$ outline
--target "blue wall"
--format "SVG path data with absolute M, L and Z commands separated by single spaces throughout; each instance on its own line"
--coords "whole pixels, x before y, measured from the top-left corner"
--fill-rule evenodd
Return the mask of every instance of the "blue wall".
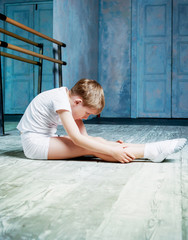
M 84 77 L 91 78 L 98 80 L 104 88 L 106 100 L 106 105 L 102 114 L 103 117 L 130 117 L 130 31 L 131 5 L 130 0 L 71 0 L 67 1 L 63 0 L 54 0 L 54 38 L 55 38 L 66 43 L 67 47 L 63 52 L 63 59 L 68 62 L 67 66 L 63 68 L 64 85 L 70 87 L 79 79 Z
M 99 42 L 99 80 L 103 87 L 104 87 L 106 99 L 106 105 L 104 110 L 101 116 L 108 117 L 130 117 L 130 56 L 131 30 L 131 4 L 129 0 L 101 0 L 100 3 Z
M 63 79 L 64 85 L 69 88 L 81 78 L 87 78 L 98 79 L 98 12 L 98 0 L 71 0 L 67 1 L 61 0 L 54 0 L 54 10 L 53 14 L 54 20 L 54 25 L 53 29 L 54 33 L 54 38 L 66 43 L 67 47 L 63 49 L 63 59 L 69 64 L 63 68 Z
M 167 117 L 188 117 L 188 111 L 187 105 L 188 97 L 186 89 L 188 85 L 187 63 L 187 44 L 179 45 L 180 40 L 184 42 L 188 32 L 186 24 L 188 4 L 188 0 L 158 0 L 152 1 L 144 0 L 53 0 L 53 37 L 66 43 L 68 48 L 63 49 L 63 60 L 67 61 L 68 65 L 63 67 L 64 84 L 69 88 L 78 80 L 84 77 L 93 78 L 100 82 L 104 89 L 106 98 L 106 105 L 102 115 L 104 117 L 164 117 L 159 109 L 163 108 L 160 102 L 162 98 L 160 94 L 163 89 L 163 99 L 170 93 L 168 101 L 164 100 L 164 103 L 168 102 L 168 113 Z M 156 58 L 161 56 L 160 48 L 154 47 L 157 54 L 153 54 L 153 48 L 147 48 L 148 52 L 148 58 L 143 55 L 144 45 L 144 31 L 143 26 L 149 26 L 148 30 L 153 34 L 153 27 L 157 24 L 155 16 L 159 16 L 156 10 L 152 22 L 149 18 L 149 25 L 148 25 L 144 19 L 149 13 L 143 15 L 143 6 L 149 4 L 149 8 L 145 8 L 146 10 L 160 7 L 162 1 L 167 8 L 166 13 L 171 11 L 170 17 L 174 20 L 166 23 L 166 17 L 160 18 L 161 27 L 167 27 L 166 34 L 168 30 L 173 38 L 164 41 L 173 46 L 168 48 L 168 53 L 171 58 L 172 64 L 167 64 L 168 67 L 164 69 L 164 73 L 167 73 L 169 77 L 167 81 L 173 85 L 165 88 L 160 84 L 157 76 L 155 86 L 153 76 L 149 70 L 150 78 L 144 96 L 144 79 L 142 74 L 153 62 L 155 67 L 160 67 L 155 64 Z M 4 4 L 16 2 L 35 2 L 35 0 L 0 0 L 0 9 L 4 13 Z M 147 58 L 147 68 L 143 64 Z M 155 41 L 155 37 L 151 38 Z M 164 59 L 168 59 L 165 55 Z M 154 6 L 151 6 L 153 1 Z

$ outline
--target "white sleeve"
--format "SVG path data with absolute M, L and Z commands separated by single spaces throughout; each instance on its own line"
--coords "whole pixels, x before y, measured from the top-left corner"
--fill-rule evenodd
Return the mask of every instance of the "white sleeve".
M 52 99 L 52 105 L 55 113 L 58 110 L 67 110 L 71 112 L 71 108 L 70 104 L 69 99 L 65 90 L 63 91 L 62 92 L 59 88 L 58 90 L 54 95 Z

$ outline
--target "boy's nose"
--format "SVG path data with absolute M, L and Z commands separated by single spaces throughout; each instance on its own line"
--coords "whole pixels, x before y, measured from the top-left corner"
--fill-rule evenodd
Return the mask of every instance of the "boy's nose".
M 87 120 L 87 119 L 89 116 L 90 115 L 86 115 L 82 118 L 85 120 Z

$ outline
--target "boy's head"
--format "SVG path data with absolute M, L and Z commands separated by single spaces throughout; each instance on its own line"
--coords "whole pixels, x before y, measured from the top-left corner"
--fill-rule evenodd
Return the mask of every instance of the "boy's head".
M 104 92 L 102 87 L 97 81 L 89 79 L 85 79 L 85 78 L 80 80 L 71 88 L 70 92 L 71 96 L 77 96 L 81 97 L 83 102 L 83 106 L 87 107 L 96 111 L 98 115 L 103 109 L 105 105 Z

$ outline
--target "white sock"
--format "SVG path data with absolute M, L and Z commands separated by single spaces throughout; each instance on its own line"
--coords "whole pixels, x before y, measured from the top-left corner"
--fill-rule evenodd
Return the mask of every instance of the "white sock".
M 186 145 L 187 139 L 183 138 L 179 138 L 181 139 L 175 139 L 163 141 L 158 142 L 150 143 L 145 144 L 144 154 L 144 158 L 150 159 L 151 161 L 156 162 L 162 162 L 167 156 L 171 154 L 179 151 Z

